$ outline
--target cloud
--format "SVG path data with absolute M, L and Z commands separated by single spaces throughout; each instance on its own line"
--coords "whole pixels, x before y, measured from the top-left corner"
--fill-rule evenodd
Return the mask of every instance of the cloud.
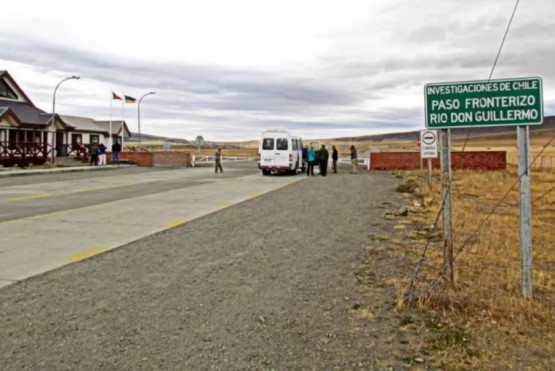
M 182 32 L 165 37 L 153 29 L 143 45 L 135 37 L 126 55 L 114 40 L 108 40 L 106 32 L 97 38 L 90 35 L 81 43 L 77 33 L 71 35 L 71 40 L 54 41 L 46 27 L 40 35 L 0 26 L 0 46 L 4 63 L 22 73 L 10 72 L 35 103 L 46 110 L 50 107 L 53 86 L 65 76 L 77 74 L 83 77 L 78 84 L 67 84 L 60 90 L 59 109 L 66 113 L 104 119 L 111 114 L 119 119 L 121 108 L 115 105 L 110 113 L 108 96 L 111 89 L 139 98 L 150 90 L 157 93 L 148 97 L 141 103 L 141 125 L 152 134 L 180 136 L 189 139 L 202 134 L 207 140 L 256 138 L 261 130 L 271 127 L 283 127 L 300 131 L 304 137 L 363 135 L 423 127 L 423 88 L 426 83 L 486 79 L 489 75 L 512 10 L 505 1 L 424 1 L 392 0 L 385 2 L 350 2 L 344 6 L 312 2 L 299 5 L 303 12 L 288 15 L 281 7 L 256 5 L 256 23 L 250 26 L 241 23 L 252 18 L 243 8 L 238 22 L 210 14 L 206 8 L 196 7 L 207 17 L 206 22 L 194 22 L 206 34 L 214 25 L 219 31 L 201 39 L 198 30 L 189 29 L 181 24 L 163 25 L 162 29 Z M 552 67 L 555 56 L 555 49 L 549 47 L 551 31 L 555 28 L 555 17 L 540 17 L 530 5 L 520 5 L 492 78 L 539 76 L 544 79 L 545 114 L 555 114 L 555 71 Z M 137 106 L 125 106 L 124 116 L 133 131 L 136 124 Z M 553 14 L 555 1 L 540 1 L 543 14 Z M 42 24 L 47 26 L 49 17 L 40 17 Z M 176 16 L 172 15 L 160 19 L 176 21 Z M 167 58 L 168 51 L 174 51 L 175 58 Z M 324 18 L 327 23 L 320 23 L 315 14 Z M 239 11 L 231 6 L 226 6 L 228 12 Z M 145 30 L 133 29 L 141 35 L 145 36 Z M 206 24 L 211 20 L 226 24 Z M 284 21 L 292 23 L 289 28 L 283 25 Z M 57 33 L 65 29 L 58 24 Z M 266 21 L 274 27 L 267 30 Z

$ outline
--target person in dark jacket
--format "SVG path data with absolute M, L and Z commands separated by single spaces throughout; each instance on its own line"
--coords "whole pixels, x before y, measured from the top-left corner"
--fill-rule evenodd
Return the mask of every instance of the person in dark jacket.
M 329 153 L 324 144 L 322 144 L 321 148 L 318 153 L 318 156 L 320 173 L 322 176 L 326 176 L 327 174 L 328 158 L 329 160 Z
M 116 138 L 116 142 L 112 144 L 112 163 L 115 164 L 120 164 L 120 154 L 122 147 L 118 140 Z
M 96 166 L 98 163 L 98 155 L 99 153 L 98 146 L 96 143 L 92 143 L 89 150 L 90 162 L 90 166 Z
M 221 173 L 223 173 L 223 169 L 221 163 L 221 156 L 222 158 L 221 151 L 221 147 L 218 147 L 216 151 L 215 152 L 215 173 L 218 173 L 218 169 Z
M 332 155 L 333 173 L 337 173 L 337 166 L 338 156 L 338 152 L 335 146 L 336 145 L 332 145 Z
M 358 172 L 358 157 L 356 148 L 352 144 L 351 149 L 350 156 L 352 165 L 352 169 L 351 174 L 357 174 Z

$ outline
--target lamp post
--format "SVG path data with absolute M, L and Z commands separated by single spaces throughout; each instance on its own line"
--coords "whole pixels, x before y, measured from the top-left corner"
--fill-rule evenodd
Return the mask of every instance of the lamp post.
M 69 77 L 62 80 L 57 84 L 54 90 L 53 96 L 52 115 L 53 134 L 52 141 L 52 150 L 51 163 L 54 164 L 55 159 L 54 161 L 56 146 L 56 137 L 55 116 L 55 110 L 56 94 L 59 87 L 62 83 L 68 80 L 73 79 L 80 79 L 80 76 L 74 76 L 76 75 Z
M 152 91 L 148 93 L 147 93 L 140 97 L 139 101 L 138 102 L 138 126 L 139 144 L 139 149 L 141 146 L 141 135 L 140 116 L 140 106 L 141 102 L 147 95 L 151 95 L 156 94 L 156 93 Z

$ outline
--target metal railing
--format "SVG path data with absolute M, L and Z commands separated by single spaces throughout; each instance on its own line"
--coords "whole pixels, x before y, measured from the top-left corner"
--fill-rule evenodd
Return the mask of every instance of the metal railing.
M 359 158 L 358 160 L 358 164 L 359 166 L 364 165 L 368 170 L 370 167 L 369 157 L 365 157 L 363 158 Z M 346 164 L 350 165 L 352 164 L 351 159 L 350 157 L 342 157 L 338 158 L 338 164 Z M 328 164 L 330 164 L 332 163 L 331 159 L 329 162 L 328 160 Z
M 215 160 L 215 156 L 204 156 L 194 155 L 192 158 L 192 166 L 194 167 L 205 164 L 213 164 Z M 253 157 L 222 156 L 222 162 L 242 162 L 255 161 L 257 158 Z M 358 160 L 359 166 L 363 166 L 369 169 L 369 158 L 359 158 Z M 346 164 L 351 165 L 351 159 L 348 157 L 343 157 L 338 159 L 338 164 Z M 328 165 L 331 169 L 332 163 L 331 158 L 328 162 Z
M 555 155 L 540 155 L 538 159 L 532 164 L 531 169 L 553 169 L 555 166 Z M 518 154 L 514 153 L 507 153 L 507 157 L 506 160 L 508 165 L 518 165 Z M 532 152 L 531 154 L 531 158 L 535 158 L 536 156 Z
M 192 159 L 192 166 L 195 167 L 199 165 L 206 164 L 213 164 L 215 160 L 215 156 L 201 156 L 195 155 Z M 242 162 L 255 161 L 256 159 L 257 158 L 252 157 L 248 157 L 226 156 L 222 156 L 221 159 L 222 162 Z

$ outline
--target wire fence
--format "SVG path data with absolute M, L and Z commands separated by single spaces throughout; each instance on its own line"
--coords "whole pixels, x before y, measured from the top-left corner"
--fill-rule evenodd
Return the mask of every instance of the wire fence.
M 428 251 L 433 238 L 434 232 L 438 229 L 438 225 L 445 202 L 445 197 L 441 201 L 441 206 L 436 216 L 434 223 L 427 240 L 406 290 L 402 296 L 405 301 L 410 302 L 429 297 L 433 291 L 447 281 L 448 281 L 447 274 L 450 268 L 447 263 L 442 265 L 438 270 L 434 278 L 427 285 L 421 286 L 418 290 L 417 285 L 422 267 L 426 263 Z M 455 251 L 454 262 L 478 238 L 482 230 L 486 225 L 489 219 L 495 214 L 511 192 L 519 183 L 520 179 L 527 173 L 528 169 L 551 169 L 552 159 L 554 156 L 544 155 L 546 149 L 550 147 L 551 143 L 555 141 L 555 134 L 550 139 L 543 147 L 541 151 L 536 152 L 530 156 L 531 160 L 526 170 L 519 174 L 517 179 L 509 186 L 505 192 L 484 216 L 475 230 L 467 236 L 463 236 L 463 240 Z M 532 201 L 532 206 L 549 194 L 555 191 L 555 185 Z M 518 154 L 511 153 L 507 155 L 507 163 L 509 163 L 509 156 L 513 162 L 512 164 L 518 165 Z M 452 179 L 448 186 L 449 190 L 446 194 L 451 191 Z
M 554 168 L 555 164 L 555 155 L 551 154 L 543 155 L 539 155 L 540 152 L 531 152 L 530 157 L 533 158 L 537 158 L 537 160 L 532 164 L 530 168 L 534 170 L 550 170 Z M 512 165 L 517 166 L 518 164 L 518 153 L 507 153 L 507 158 L 506 160 L 508 165 Z
M 431 293 L 444 283 L 449 281 L 448 276 L 452 267 L 445 260 L 445 252 L 444 255 L 444 264 L 440 266 L 434 278 L 426 284 L 421 281 L 421 271 L 427 260 L 427 255 L 434 233 L 437 228 L 441 213 L 447 199 L 443 197 L 440 208 L 436 216 L 435 221 L 427 238 L 427 241 L 407 287 L 403 295 L 403 300 L 407 302 L 412 302 L 430 297 Z M 540 152 L 530 153 L 531 161 L 523 172 L 519 174 L 518 178 L 507 190 L 503 195 L 486 214 L 479 223 L 477 228 L 464 239 L 457 249 L 453 258 L 453 263 L 456 261 L 460 254 L 464 253 L 473 242 L 478 238 L 483 228 L 491 217 L 498 209 L 523 176 L 528 173 L 529 169 L 552 169 L 553 157 L 545 152 L 555 138 L 555 134 L 543 147 Z M 508 25 L 491 71 L 488 80 L 492 77 L 494 71 L 505 40 L 520 0 L 517 0 Z M 511 165 L 518 165 L 518 154 L 509 153 L 507 156 L 507 163 Z M 549 194 L 555 191 L 555 187 L 551 187 L 549 190 L 533 201 L 533 204 L 542 199 Z M 452 183 L 454 178 L 450 178 L 445 195 L 450 194 L 452 190 Z M 462 151 L 464 151 L 470 136 L 469 132 L 464 143 Z

